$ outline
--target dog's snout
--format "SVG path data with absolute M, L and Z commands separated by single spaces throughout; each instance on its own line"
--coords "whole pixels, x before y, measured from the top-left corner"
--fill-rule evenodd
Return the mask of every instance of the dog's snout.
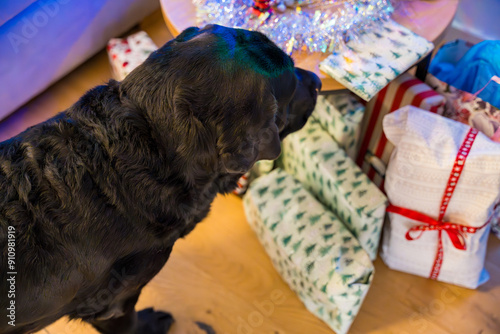
M 321 91 L 322 87 L 322 83 L 320 79 L 315 73 L 311 72 L 312 78 L 314 89 L 318 94 Z
M 321 91 L 322 85 L 320 78 L 313 72 L 299 68 L 295 69 L 296 74 L 299 79 L 309 90 L 314 98 L 316 98 L 320 91 Z
M 309 75 L 311 80 L 310 87 L 309 87 L 311 92 L 314 99 L 316 99 L 322 87 L 322 83 L 320 79 L 315 73 L 311 72 L 309 72 Z

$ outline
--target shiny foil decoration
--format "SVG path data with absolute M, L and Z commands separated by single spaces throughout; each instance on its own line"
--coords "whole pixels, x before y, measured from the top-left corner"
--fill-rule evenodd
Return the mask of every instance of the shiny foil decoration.
M 341 51 L 349 40 L 358 40 L 363 38 L 363 34 L 379 25 L 384 21 L 390 18 L 394 8 L 389 0 L 303 0 L 295 1 L 282 13 L 276 10 L 264 13 L 258 16 L 252 14 L 253 0 L 192 0 L 196 7 L 198 25 L 217 24 L 229 27 L 240 28 L 259 31 L 265 34 L 287 53 L 300 52 L 312 53 L 316 52 L 329 53 Z M 274 7 L 279 3 L 275 2 Z

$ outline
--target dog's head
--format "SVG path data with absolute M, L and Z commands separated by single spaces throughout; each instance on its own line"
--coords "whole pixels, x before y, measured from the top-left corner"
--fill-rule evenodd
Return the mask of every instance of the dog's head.
M 216 157 L 217 170 L 222 173 L 241 174 L 249 170 L 258 159 L 276 159 L 281 152 L 280 141 L 288 134 L 299 129 L 304 125 L 314 108 L 321 83 L 317 76 L 311 72 L 295 68 L 292 59 L 261 33 L 212 25 L 202 28 L 188 28 L 177 37 L 152 54 L 145 63 L 132 72 L 121 84 L 122 94 L 127 96 L 146 112 L 150 120 L 159 129 L 157 136 L 162 137 L 165 145 L 175 146 L 179 154 L 201 159 L 206 168 L 213 167 L 212 157 Z

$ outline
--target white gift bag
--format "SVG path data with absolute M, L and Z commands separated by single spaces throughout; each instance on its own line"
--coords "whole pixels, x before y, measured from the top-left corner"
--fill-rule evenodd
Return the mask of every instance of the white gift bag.
M 395 146 L 387 170 L 385 188 L 391 205 L 388 209 L 390 221 L 385 228 L 381 257 L 390 268 L 470 288 L 475 288 L 490 278 L 484 268 L 484 261 L 490 227 L 488 223 L 494 204 L 498 199 L 500 184 L 500 144 L 494 142 L 484 135 L 466 125 L 411 106 L 407 106 L 387 115 L 383 122 L 384 131 L 387 137 Z

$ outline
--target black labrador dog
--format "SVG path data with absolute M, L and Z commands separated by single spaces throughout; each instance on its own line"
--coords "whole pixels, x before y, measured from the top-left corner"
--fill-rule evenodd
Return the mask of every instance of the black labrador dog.
M 134 307 L 142 289 L 164 266 L 177 239 L 185 236 L 205 217 L 215 196 L 233 190 L 239 178 L 259 159 L 276 159 L 280 153 L 280 139 L 303 126 L 313 109 L 321 83 L 313 73 L 295 68 L 292 60 L 261 33 L 210 25 L 202 29 L 190 28 L 155 52 L 122 82 L 111 81 L 88 92 L 68 110 L 0 144 L 0 334 L 23 334 L 37 331 L 66 315 L 89 322 L 102 334 L 165 334 L 174 319 L 168 314 L 150 309 L 136 313 Z

